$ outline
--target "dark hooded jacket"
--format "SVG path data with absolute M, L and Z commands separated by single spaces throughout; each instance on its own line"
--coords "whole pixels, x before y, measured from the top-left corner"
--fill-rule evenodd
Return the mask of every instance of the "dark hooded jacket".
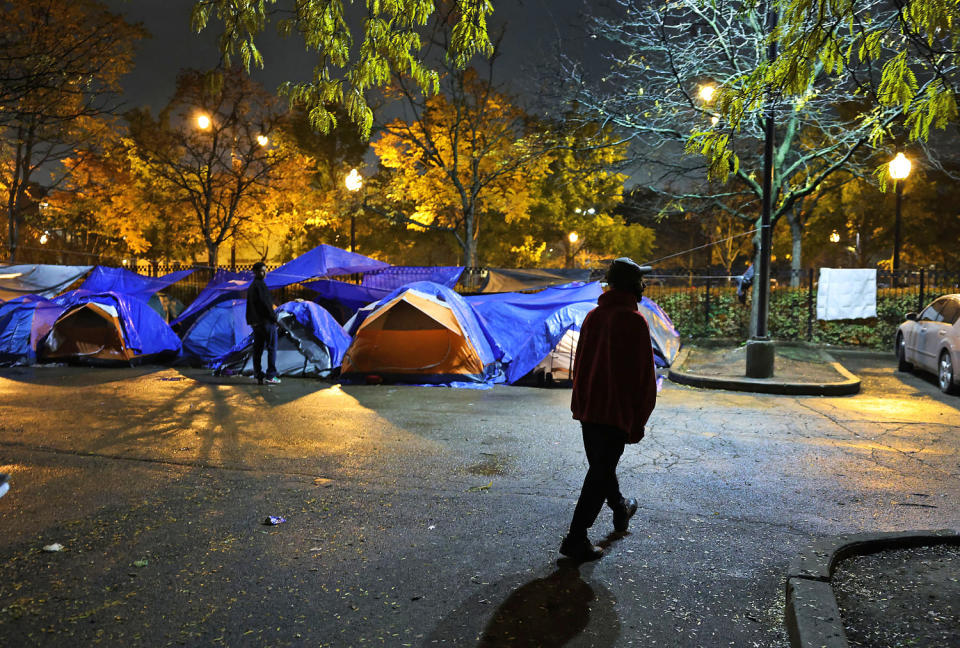
M 264 280 L 260 278 L 254 278 L 247 290 L 246 311 L 246 321 L 252 327 L 256 327 L 271 323 L 276 323 L 277 321 L 269 291 Z
M 574 419 L 589 423 L 612 425 L 626 431 L 628 443 L 636 443 L 643 437 L 644 427 L 655 406 L 656 396 L 656 377 L 648 324 L 637 308 L 637 298 L 632 292 L 612 289 L 599 296 L 598 306 L 587 315 L 582 325 L 575 359 L 571 408 Z

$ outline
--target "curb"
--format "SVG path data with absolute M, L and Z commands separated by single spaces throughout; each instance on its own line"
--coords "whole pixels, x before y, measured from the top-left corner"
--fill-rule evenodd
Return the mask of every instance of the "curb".
M 849 648 L 844 626 L 830 580 L 837 563 L 851 556 L 872 554 L 883 550 L 944 544 L 960 544 L 960 532 L 948 529 L 937 530 L 882 533 L 845 534 L 816 541 L 799 554 L 789 565 L 786 582 L 785 620 L 791 648 Z
M 801 383 L 781 382 L 773 379 L 718 377 L 686 372 L 681 370 L 689 354 L 689 348 L 683 346 L 674 364 L 678 369 L 669 368 L 668 378 L 675 383 L 702 388 L 785 395 L 839 396 L 857 394 L 860 389 L 861 381 L 825 351 L 821 350 L 821 355 L 844 379 L 840 381 L 827 383 Z

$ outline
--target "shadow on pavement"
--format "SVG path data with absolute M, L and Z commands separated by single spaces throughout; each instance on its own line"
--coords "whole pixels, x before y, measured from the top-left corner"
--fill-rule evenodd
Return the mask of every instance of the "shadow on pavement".
M 427 642 L 453 642 L 484 648 L 559 648 L 584 637 L 589 637 L 589 646 L 600 647 L 614 645 L 621 633 L 621 623 L 616 610 L 616 600 L 608 589 L 591 578 L 596 563 L 581 563 L 561 557 L 555 564 L 552 572 L 537 577 L 511 589 L 509 584 L 521 575 L 515 574 L 490 585 L 466 600 L 442 620 Z M 606 548 L 620 538 L 621 534 L 612 534 L 598 544 Z M 500 598 L 502 602 L 490 615 L 489 604 Z
M 109 367 L 97 367 L 74 365 L 51 364 L 51 365 L 4 367 L 0 368 L 0 378 L 31 384 L 67 387 L 82 386 L 91 386 L 124 381 L 163 371 L 169 367 L 158 365 L 148 365 Z

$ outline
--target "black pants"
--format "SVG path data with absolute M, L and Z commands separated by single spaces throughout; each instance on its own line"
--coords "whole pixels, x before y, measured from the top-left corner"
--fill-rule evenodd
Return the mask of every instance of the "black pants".
M 272 323 L 268 323 L 263 325 L 253 326 L 253 333 L 254 337 L 253 346 L 253 360 L 254 374 L 257 379 L 263 378 L 264 374 L 262 370 L 262 355 L 265 348 L 267 349 L 268 366 L 265 378 L 269 379 L 277 376 L 276 361 L 276 357 L 278 342 L 278 332 L 277 325 Z
M 605 502 L 612 508 L 620 506 L 623 500 L 616 473 L 616 469 L 625 447 L 626 432 L 614 426 L 581 422 L 585 450 L 589 466 L 574 513 L 570 528 L 571 537 L 586 536 L 587 530 L 593 525 Z

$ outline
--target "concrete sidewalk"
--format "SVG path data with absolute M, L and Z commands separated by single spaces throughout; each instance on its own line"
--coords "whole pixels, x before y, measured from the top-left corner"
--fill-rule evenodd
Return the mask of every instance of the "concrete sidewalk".
M 950 529 L 894 533 L 844 535 L 822 539 L 801 552 L 791 564 L 786 579 L 785 618 L 791 645 L 795 648 L 845 648 L 849 646 L 960 645 L 960 534 Z M 745 377 L 745 347 L 709 347 L 685 346 L 668 374 L 671 381 L 692 387 L 787 395 L 840 396 L 859 393 L 861 380 L 846 369 L 830 352 L 811 344 L 776 344 L 774 376 L 765 380 Z

